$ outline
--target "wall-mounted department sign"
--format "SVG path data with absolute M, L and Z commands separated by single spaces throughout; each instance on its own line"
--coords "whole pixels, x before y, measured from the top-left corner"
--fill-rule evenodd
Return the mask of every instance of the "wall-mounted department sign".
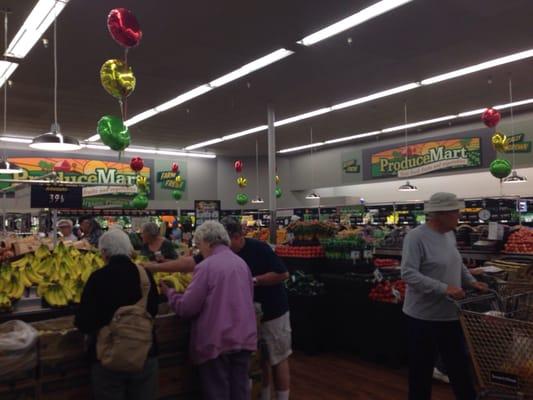
M 83 187 L 83 207 L 90 208 L 129 207 L 130 200 L 137 194 L 136 182 L 137 174 L 130 167 L 128 162 L 120 162 L 71 158 L 13 157 L 8 160 L 23 169 L 23 173 L 15 175 L 16 179 L 38 178 L 53 171 L 55 163 L 66 161 L 70 166 L 69 172 L 57 171 L 58 179 L 63 182 L 88 183 L 92 185 Z M 145 160 L 145 165 L 140 173 L 148 178 L 148 187 L 150 182 L 152 167 L 146 165 L 153 165 L 153 162 Z M 117 186 L 106 186 L 110 184 L 123 184 L 128 186 L 123 187 Z M 0 184 L 0 188 L 4 186 L 9 187 L 10 183 Z
M 504 150 L 505 153 L 512 153 L 514 148 L 515 153 L 531 153 L 531 141 L 524 141 L 524 137 L 525 137 L 524 133 L 513 135 L 507 137 L 507 144 Z
M 360 171 L 360 165 L 357 164 L 357 160 L 355 159 L 350 159 L 352 160 L 343 161 L 343 169 L 344 173 L 351 173 L 349 174 L 355 173 L 359 173 Z
M 178 189 L 184 191 L 186 184 L 186 180 L 182 178 L 179 184 L 176 180 L 178 173 L 171 171 L 161 171 L 157 173 L 157 181 L 162 189 L 173 190 Z
M 464 137 L 466 138 L 435 140 L 404 146 L 398 146 L 371 154 L 371 178 L 396 177 L 401 178 L 420 175 L 441 170 L 466 168 L 477 167 L 481 167 L 481 141 L 479 137 Z

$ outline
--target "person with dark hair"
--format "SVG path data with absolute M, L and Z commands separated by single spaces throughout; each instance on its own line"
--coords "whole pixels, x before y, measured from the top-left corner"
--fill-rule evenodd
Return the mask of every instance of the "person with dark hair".
M 289 398 L 290 378 L 289 357 L 292 353 L 291 344 L 291 333 L 288 298 L 284 282 L 289 276 L 287 268 L 267 243 L 245 237 L 240 222 L 232 217 L 226 217 L 221 221 L 229 235 L 231 249 L 246 262 L 252 273 L 254 285 L 254 301 L 260 304 L 263 315 L 260 330 L 260 337 L 265 343 L 268 353 L 267 357 L 263 357 L 263 391 L 260 399 L 270 399 L 270 383 L 273 379 L 277 400 L 285 400 Z M 152 272 L 192 272 L 196 264 L 200 263 L 204 258 L 200 255 L 192 257 L 182 257 L 178 260 L 157 264 L 144 265 Z
M 87 240 L 92 246 L 98 247 L 99 238 L 102 234 L 102 230 L 100 226 L 96 220 L 92 216 L 86 215 L 79 218 L 80 229 L 83 234 L 82 239 Z

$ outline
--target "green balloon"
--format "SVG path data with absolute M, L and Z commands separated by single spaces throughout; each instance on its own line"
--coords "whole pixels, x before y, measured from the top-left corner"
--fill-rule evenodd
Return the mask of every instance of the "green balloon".
M 240 193 L 236 195 L 236 202 L 241 206 L 243 206 L 248 203 L 249 199 L 249 198 L 246 194 L 242 193 Z
M 134 208 L 139 209 L 145 209 L 148 205 L 148 201 L 149 203 L 147 196 L 143 193 L 138 193 L 133 199 L 131 203 Z
M 97 131 L 103 143 L 116 151 L 122 151 L 130 145 L 131 139 L 129 129 L 124 124 L 120 117 L 107 115 L 98 120 Z
M 178 201 L 182 199 L 183 193 L 181 190 L 174 190 L 172 193 L 174 200 Z
M 282 196 L 282 192 L 281 188 L 277 187 L 275 190 L 275 194 L 277 198 L 280 198 Z
M 495 177 L 501 179 L 505 178 L 506 177 L 511 173 L 512 169 L 511 163 L 508 161 L 504 159 L 495 159 L 490 165 L 489 169 L 491 174 Z

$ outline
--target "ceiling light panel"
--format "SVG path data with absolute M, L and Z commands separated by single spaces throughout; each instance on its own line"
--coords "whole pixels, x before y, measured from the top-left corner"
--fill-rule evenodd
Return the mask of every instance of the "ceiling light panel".
M 28 16 L 20 29 L 10 43 L 5 53 L 6 56 L 21 59 L 25 57 L 61 12 L 70 0 L 39 0 Z
M 7 82 L 10 77 L 14 72 L 18 66 L 18 64 L 2 60 L 0 60 L 0 89 Z
M 32 143 L 32 139 L 23 138 L 13 137 L 0 137 L 0 141 L 6 142 L 15 143 L 27 144 Z
M 308 149 L 322 146 L 326 143 L 322 142 L 317 142 L 311 144 L 285 149 L 278 151 L 278 153 L 286 153 Z
M 382 0 L 356 13 L 310 35 L 297 42 L 297 43 L 306 46 L 310 46 L 352 28 L 376 17 L 412 1 L 413 0 Z

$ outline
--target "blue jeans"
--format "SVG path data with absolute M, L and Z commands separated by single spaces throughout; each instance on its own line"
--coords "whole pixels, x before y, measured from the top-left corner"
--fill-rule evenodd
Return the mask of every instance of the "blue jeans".
M 143 371 L 134 373 L 120 372 L 112 371 L 103 367 L 99 362 L 94 363 L 91 370 L 92 380 L 92 386 L 94 398 L 98 400 L 153 400 L 157 399 L 158 374 L 158 361 L 156 357 L 149 357 L 146 362 Z
M 431 400 L 432 374 L 437 355 L 441 356 L 449 378 L 456 400 L 476 400 L 476 394 L 469 368 L 470 363 L 465 349 L 463 335 L 459 321 L 429 321 L 412 318 L 407 316 L 408 326 L 409 354 L 409 400 Z

